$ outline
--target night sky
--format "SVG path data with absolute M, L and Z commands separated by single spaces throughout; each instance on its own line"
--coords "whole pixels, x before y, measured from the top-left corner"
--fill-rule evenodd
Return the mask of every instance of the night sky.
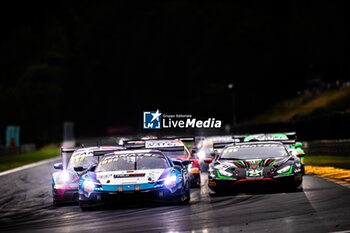
M 294 97 L 298 91 L 309 87 L 311 77 L 317 76 L 324 82 L 349 79 L 348 27 L 345 23 L 346 15 L 345 1 L 321 1 L 304 2 L 286 1 L 150 1 L 141 2 L 127 1 L 99 2 L 95 1 L 21 2 L 13 1 L 1 7 L 1 35 L 0 103 L 2 107 L 0 114 L 0 129 L 2 133 L 7 124 L 21 125 L 24 139 L 47 142 L 61 138 L 62 125 L 63 121 L 73 121 L 80 132 L 101 134 L 106 127 L 128 126 L 137 132 L 142 126 L 141 119 L 143 111 L 160 109 L 163 113 L 176 114 L 189 114 L 202 119 L 214 117 L 226 123 L 231 123 L 232 92 L 227 87 L 230 82 L 234 84 L 237 107 L 237 122 L 243 122 L 261 112 L 272 104 L 284 99 Z

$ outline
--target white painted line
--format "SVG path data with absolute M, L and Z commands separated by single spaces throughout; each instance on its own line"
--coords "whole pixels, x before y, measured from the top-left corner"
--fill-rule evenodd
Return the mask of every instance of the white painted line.
M 20 171 L 37 166 L 48 163 L 52 162 L 61 158 L 59 155 L 58 157 L 56 157 L 44 160 L 29 164 L 25 165 L 12 169 L 2 172 L 0 172 L 0 177 L 5 175 Z

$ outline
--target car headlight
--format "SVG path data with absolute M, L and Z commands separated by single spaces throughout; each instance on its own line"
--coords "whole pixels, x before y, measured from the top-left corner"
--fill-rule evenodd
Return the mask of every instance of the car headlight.
M 167 186 L 172 186 L 176 185 L 176 181 L 177 179 L 176 175 L 170 175 L 172 176 L 168 176 L 164 181 L 164 184 Z
M 84 180 L 83 184 L 84 186 L 84 190 L 87 191 L 93 191 L 95 187 L 95 185 L 93 181 L 89 180 Z
M 62 172 L 59 176 L 59 181 L 63 183 L 65 183 L 69 181 L 70 179 L 70 174 L 69 173 L 64 171 L 65 172 Z
M 218 170 L 220 174 L 220 175 L 225 176 L 232 176 L 232 173 L 228 172 L 227 171 L 218 169 Z
M 217 169 L 217 171 L 221 174 L 219 175 L 226 176 L 232 176 L 232 173 L 231 173 L 227 171 L 224 170 L 227 169 L 223 166 L 221 165 L 217 165 L 213 168 Z
M 287 165 L 289 166 L 286 166 L 278 170 L 277 169 L 277 173 L 279 173 L 279 174 L 288 172 L 290 169 L 291 165 Z

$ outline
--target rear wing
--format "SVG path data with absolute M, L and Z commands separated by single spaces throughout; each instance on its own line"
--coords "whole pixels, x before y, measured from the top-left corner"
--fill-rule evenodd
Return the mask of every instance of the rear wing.
M 145 148 L 145 141 L 139 140 L 131 140 L 127 141 L 124 141 L 123 146 L 127 149 L 138 149 Z
M 160 140 L 165 140 L 163 139 L 168 140 L 172 139 L 175 140 L 179 140 L 185 142 L 195 142 L 195 137 L 189 136 L 190 137 L 180 136 L 167 136 L 158 138 Z
M 296 132 L 285 132 L 283 133 L 263 133 L 259 134 L 241 135 L 237 135 L 233 136 L 233 138 L 237 139 L 241 142 L 245 142 L 262 141 L 278 141 L 283 143 L 284 144 L 291 144 L 295 143 L 297 136 L 296 137 Z
M 225 147 L 226 145 L 231 144 L 233 143 L 231 142 L 227 142 L 223 143 L 214 143 L 213 145 L 213 149 L 221 149 Z
M 296 141 L 297 140 L 297 136 L 296 132 L 284 132 L 286 133 L 283 133 L 287 135 L 289 140 L 293 140 Z
M 184 148 L 182 145 L 181 147 L 179 146 L 177 147 L 163 147 L 151 148 L 149 148 L 153 150 L 166 151 L 183 151 L 184 149 Z
M 61 154 L 64 153 L 72 153 L 76 150 L 80 148 L 61 148 Z
M 113 152 L 118 151 L 120 150 L 101 150 L 97 151 L 93 151 L 93 156 L 105 156 L 103 155 Z

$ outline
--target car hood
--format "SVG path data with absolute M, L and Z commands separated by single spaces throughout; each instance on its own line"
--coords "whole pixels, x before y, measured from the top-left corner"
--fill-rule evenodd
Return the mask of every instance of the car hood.
M 251 159 L 231 160 L 227 160 L 221 161 L 221 165 L 228 168 L 228 167 L 241 168 L 250 168 L 253 166 L 262 167 L 275 166 L 279 166 L 287 161 L 290 157 L 289 156 L 287 157 L 273 157 L 261 159 L 257 158 L 255 159 Z
M 102 185 L 113 185 L 134 184 L 151 183 L 158 181 L 165 169 L 152 169 L 150 170 L 146 170 L 124 171 L 117 171 L 101 172 L 97 172 L 96 175 L 97 180 L 99 180 Z

